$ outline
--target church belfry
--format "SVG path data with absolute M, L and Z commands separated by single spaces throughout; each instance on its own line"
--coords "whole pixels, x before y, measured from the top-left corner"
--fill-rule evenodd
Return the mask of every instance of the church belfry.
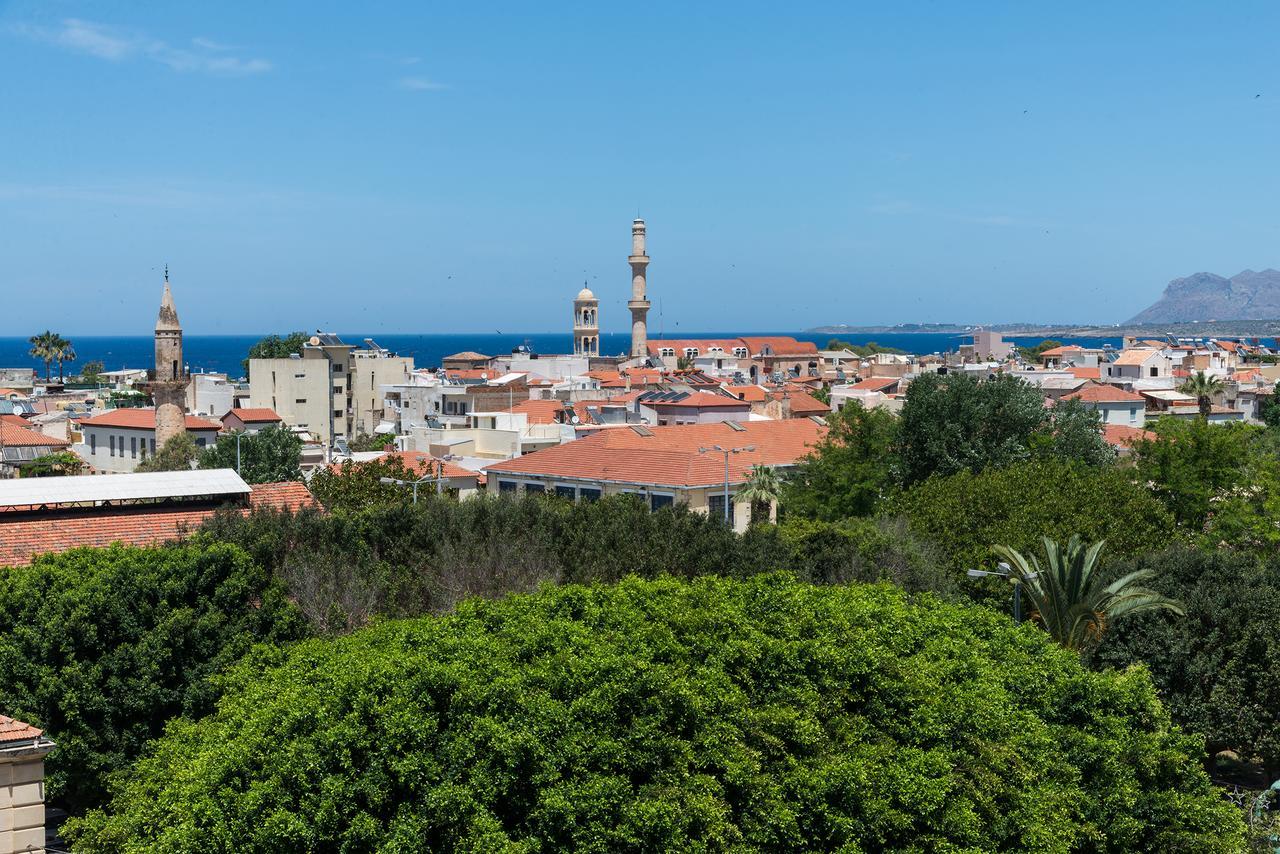
M 574 356 L 599 356 L 599 301 L 588 287 L 584 286 L 573 302 L 574 312 L 573 328 Z
M 186 390 L 189 380 L 183 357 L 183 334 L 174 303 L 166 265 L 163 293 L 159 313 L 155 327 L 155 355 L 154 378 L 148 385 L 155 404 L 156 422 L 156 449 L 161 448 L 168 439 L 185 431 Z

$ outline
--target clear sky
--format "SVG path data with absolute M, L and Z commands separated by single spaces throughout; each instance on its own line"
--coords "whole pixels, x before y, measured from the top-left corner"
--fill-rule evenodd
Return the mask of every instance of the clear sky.
M 207 334 L 323 327 L 393 332 L 550 331 L 567 326 L 571 299 L 585 279 L 601 298 L 604 327 L 625 330 L 630 222 L 638 210 L 649 223 L 651 328 L 717 330 L 786 330 L 833 322 L 1119 322 L 1148 305 L 1173 276 L 1280 266 L 1280 64 L 1275 60 L 1280 3 L 687 3 L 191 3 L 0 2 L 0 335 L 23 335 L 50 326 L 66 334 L 144 334 L 152 322 L 167 261 L 186 329 Z

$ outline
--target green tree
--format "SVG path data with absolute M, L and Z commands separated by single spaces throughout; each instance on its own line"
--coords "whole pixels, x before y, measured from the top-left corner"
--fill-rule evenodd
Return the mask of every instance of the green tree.
M 112 803 L 65 828 L 77 851 L 547 850 L 1152 851 L 1236 852 L 1244 834 L 1240 816 L 1213 788 L 1198 764 L 1200 743 L 1172 726 L 1144 671 L 1093 673 L 1042 634 L 982 609 L 945 605 L 925 596 L 914 603 L 889 586 L 816 587 L 771 575 L 751 581 L 626 581 L 614 587 L 567 587 L 491 602 L 470 600 L 452 617 L 385 623 L 336 640 L 309 640 L 284 650 L 262 649 L 232 669 L 214 715 L 173 722 L 149 754 L 114 782 Z
M 1089 658 L 1094 666 L 1120 669 L 1144 663 L 1175 720 L 1187 729 L 1205 736 L 1209 756 L 1230 749 L 1246 763 L 1261 765 L 1267 781 L 1280 777 L 1280 566 L 1274 558 L 1263 564 L 1248 556 L 1226 552 L 1179 547 L 1150 553 L 1112 568 L 1116 578 L 1135 570 L 1157 569 L 1150 585 L 1159 592 L 1182 602 L 1187 612 L 1185 620 L 1158 613 L 1139 615 L 1116 624 Z
M 830 389 L 824 386 L 812 390 L 810 393 L 814 398 L 825 404 L 830 405 Z
M 376 506 L 401 503 L 408 500 L 409 492 L 406 487 L 381 483 L 382 477 L 406 481 L 418 480 L 422 475 L 411 471 L 399 456 L 384 456 L 374 460 L 360 462 L 349 460 L 320 469 L 312 476 L 309 486 L 312 493 L 323 506 L 332 511 L 356 511 Z M 420 495 L 430 492 L 420 488 Z
M 1180 538 L 1174 519 L 1147 487 L 1133 481 L 1129 471 L 1115 468 L 1097 468 L 1045 458 L 978 473 L 963 472 L 949 477 L 931 479 L 888 500 L 880 512 L 887 517 L 905 517 L 914 532 L 936 544 L 943 551 L 948 566 L 958 575 L 970 568 L 989 566 L 995 558 L 991 546 L 999 542 L 1022 551 L 1035 547 L 1041 534 L 1063 541 L 1076 532 L 1089 541 L 1108 540 L 1111 554 L 1126 558 L 1165 547 Z
M 105 369 L 104 363 L 99 360 L 91 360 L 83 365 L 80 376 L 80 380 L 85 383 L 98 384 L 101 380 L 101 375 Z
M 259 641 L 289 641 L 304 635 L 306 625 L 283 597 L 267 571 L 253 564 L 242 551 L 226 544 L 202 547 L 80 549 L 38 559 L 29 567 L 10 567 L 0 574 L 0 709 L 46 729 L 59 745 L 47 760 L 49 799 L 75 812 L 101 803 L 108 775 L 123 771 L 173 715 L 199 716 L 210 710 L 218 688 L 208 680 Z
M 1134 442 L 1133 453 L 1140 479 L 1151 484 L 1155 493 L 1167 506 L 1179 523 L 1197 532 L 1202 531 L 1215 500 L 1230 490 L 1249 486 L 1254 480 L 1253 473 L 1260 460 L 1256 447 L 1263 434 L 1262 428 L 1236 423 L 1214 425 L 1202 419 L 1190 420 L 1163 417 L 1147 427 L 1155 436 Z
M 870 515 L 893 485 L 893 451 L 899 435 L 899 423 L 896 417 L 882 409 L 866 409 L 858 401 L 850 401 L 839 411 L 827 416 L 829 429 L 810 453 L 797 464 L 784 483 L 782 505 L 788 513 L 831 521 L 853 516 Z
M 1262 394 L 1258 396 L 1259 419 L 1272 429 L 1280 429 L 1280 383 L 1279 381 L 1269 394 Z
M 1062 342 L 1051 339 L 1045 339 L 1033 347 L 1019 347 L 1018 350 L 1020 354 L 1026 361 L 1035 363 L 1040 361 L 1040 358 L 1044 352 L 1063 346 Z
M 1208 376 L 1204 371 L 1199 371 L 1186 380 L 1179 388 L 1182 393 L 1196 396 L 1201 417 L 1207 419 L 1211 413 L 1214 398 L 1225 390 L 1225 386 L 1221 379 L 1215 376 Z
M 76 361 L 77 356 L 72 342 L 60 335 L 56 335 L 50 346 L 50 355 L 53 361 L 56 361 L 59 367 L 59 381 L 62 382 L 64 378 L 63 369 L 64 363 Z
M 676 369 L 680 371 L 691 371 L 695 366 L 695 362 L 693 357 L 685 355 L 677 357 L 677 362 Z
M 20 470 L 22 477 L 42 477 L 61 476 L 78 474 L 84 467 L 84 461 L 74 453 L 69 451 L 60 451 L 37 457 Z
M 282 358 L 287 358 L 292 355 L 301 353 L 310 336 L 306 332 L 297 331 L 284 336 L 274 334 L 266 336 L 251 346 L 246 357 L 242 362 L 242 367 L 245 377 L 249 376 L 251 359 Z
M 1030 443 L 1033 456 L 1056 459 L 1068 462 L 1074 461 L 1093 466 L 1109 466 L 1116 462 L 1116 452 L 1104 439 L 1100 413 L 1085 406 L 1079 399 L 1059 399 L 1048 412 L 1048 419 L 1044 429 L 1032 436 Z
M 30 346 L 29 355 L 33 358 L 44 362 L 46 374 L 45 379 L 48 383 L 51 379 L 51 366 L 56 357 L 57 343 L 60 337 L 49 329 L 44 332 L 31 336 L 28 340 Z
M 302 479 L 301 464 L 302 440 L 289 429 L 278 425 L 271 425 L 255 433 L 239 435 L 239 470 L 243 479 L 250 484 L 267 483 Z M 199 454 L 198 466 L 203 469 L 237 468 L 237 434 L 221 434 L 216 443 Z
M 1181 604 L 1139 584 L 1157 575 L 1153 569 L 1135 570 L 1109 583 L 1104 582 L 1098 568 L 1098 557 L 1105 544 L 1100 540 L 1088 547 L 1074 534 L 1064 547 L 1049 537 L 1043 537 L 1044 563 L 1035 554 L 1028 556 L 1005 545 L 994 546 L 995 553 L 1009 563 L 1012 578 L 1021 581 L 1023 591 L 1033 606 L 1032 616 L 1041 624 L 1053 639 L 1068 649 L 1080 651 L 1095 645 L 1112 623 L 1122 617 L 1161 609 L 1184 617 Z
M 139 462 L 135 471 L 142 472 L 186 471 L 194 467 L 200 455 L 200 450 L 189 432 L 183 431 L 169 438 L 155 454 Z
M 1001 467 L 1029 458 L 1032 436 L 1045 428 L 1047 417 L 1043 398 L 1037 389 L 1015 377 L 1003 375 L 980 381 L 965 374 L 923 374 L 912 381 L 907 390 L 901 413 L 901 430 L 898 450 L 901 479 L 904 485 L 917 483 L 935 475 L 946 476 L 965 470 L 977 472 L 989 467 Z
M 360 452 L 383 451 L 389 445 L 394 445 L 395 437 L 387 434 L 362 434 L 347 442 L 351 451 Z
M 750 501 L 751 524 L 769 521 L 772 506 L 780 500 L 782 485 L 776 469 L 770 466 L 755 464 L 752 468 L 747 480 L 735 496 L 739 501 Z

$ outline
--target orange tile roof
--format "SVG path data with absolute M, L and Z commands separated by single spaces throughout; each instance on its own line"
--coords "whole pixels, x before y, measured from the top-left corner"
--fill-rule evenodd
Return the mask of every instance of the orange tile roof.
M 1098 367 L 1070 367 L 1065 369 L 1078 379 L 1087 379 L 1098 380 L 1101 376 L 1101 369 Z
M 481 361 L 486 361 L 492 359 L 493 357 L 473 351 L 463 351 L 444 357 L 441 361 L 466 361 L 470 362 Z
M 699 453 L 699 448 L 720 445 L 727 448 L 753 446 L 754 450 L 729 455 L 730 482 L 742 482 L 754 464 L 790 465 L 805 456 L 827 429 L 807 417 L 773 421 L 749 421 L 740 423 L 741 431 L 725 423 L 640 428 L 646 435 L 629 426 L 597 431 L 580 439 L 485 467 L 490 476 L 507 473 L 681 487 L 710 486 L 725 480 L 724 457 L 721 453 Z
M 1159 350 L 1144 348 L 1133 348 L 1122 351 L 1113 364 L 1121 366 L 1139 366 L 1143 364 L 1152 357 L 1159 354 Z
M 397 457 L 404 463 L 406 467 L 422 476 L 428 474 L 434 475 L 437 470 L 436 466 L 441 461 L 436 457 L 426 452 L 412 451 L 395 451 L 387 453 L 386 457 Z M 476 478 L 478 473 L 464 468 L 450 461 L 443 461 L 443 473 L 445 478 Z
M 0 743 L 31 740 L 38 738 L 44 734 L 42 730 L 26 723 L 4 715 L 0 715 Z
M 80 421 L 81 426 L 99 426 L 155 430 L 155 408 L 120 408 Z M 185 429 L 195 431 L 219 431 L 223 428 L 220 423 L 211 421 L 188 414 L 185 418 Z
M 274 423 L 282 421 L 281 417 L 271 408 L 232 408 L 226 415 L 222 416 L 223 421 L 230 416 L 234 416 L 244 423 L 262 423 L 267 422 Z
M 13 514 L 13 518 L 0 518 L 0 566 L 27 565 L 39 553 L 57 553 L 82 546 L 104 546 L 116 542 L 140 546 L 154 545 L 176 539 L 186 531 L 196 528 L 219 509 L 206 504 L 201 506 L 129 506 L 103 509 L 97 508 L 64 512 L 43 511 L 37 515 Z M 247 512 L 257 508 L 277 508 L 294 512 L 303 507 L 316 505 L 306 485 L 297 481 L 252 485 Z
M 766 337 L 744 337 L 739 340 L 746 343 L 752 355 L 758 355 L 767 344 L 773 351 L 773 355 L 817 355 L 818 349 L 814 343 L 806 341 L 800 341 L 788 336 L 768 336 Z
M 1078 345 L 1065 345 L 1044 350 L 1040 355 L 1042 359 L 1047 357 L 1051 358 L 1083 352 L 1084 348 Z
M 0 397 L 7 397 L 16 396 L 21 397 L 26 395 L 14 389 L 8 388 L 0 388 Z
M 65 448 L 72 444 L 67 440 L 50 436 L 25 426 L 18 426 L 4 421 L 0 426 L 0 445 L 9 446 Z
M 12 426 L 27 428 L 29 427 L 29 422 L 20 416 L 7 414 L 0 414 L 0 424 L 8 424 Z
M 1123 403 L 1136 402 L 1145 404 L 1145 399 L 1139 394 L 1127 391 L 1114 385 L 1092 383 L 1076 391 L 1064 396 L 1064 399 L 1075 399 L 1089 403 Z
M 743 408 L 749 406 L 747 401 L 720 394 L 698 391 L 678 400 L 645 400 L 639 401 L 642 405 L 660 409 L 665 408 L 696 408 L 700 409 L 715 408 Z
M 1156 434 L 1151 431 L 1126 425 L 1108 424 L 1103 426 L 1103 435 L 1106 442 L 1114 447 L 1131 447 L 1136 441 L 1156 438 Z
M 793 417 L 801 417 L 811 415 L 828 415 L 831 411 L 831 407 L 806 392 L 788 392 L 791 413 Z M 773 394 L 775 399 L 781 398 L 784 393 L 778 392 Z
M 901 377 L 869 377 L 858 382 L 849 387 L 852 389 L 874 391 L 881 391 L 891 387 L 901 382 Z
M 736 397 L 747 402 L 764 402 L 766 399 L 766 390 L 762 387 L 758 385 L 727 385 L 724 388 Z
M 551 424 L 563 422 L 565 409 L 562 401 L 554 399 L 528 399 L 498 411 L 526 414 L 528 424 Z

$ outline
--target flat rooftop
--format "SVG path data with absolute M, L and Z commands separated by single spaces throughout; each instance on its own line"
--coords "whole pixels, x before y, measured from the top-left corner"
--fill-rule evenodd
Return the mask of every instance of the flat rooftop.
M 248 496 L 252 488 L 232 469 L 210 469 L 189 471 L 10 479 L 0 480 L 0 511 L 47 506 L 77 506 L 158 501 L 173 499 L 206 499 Z

